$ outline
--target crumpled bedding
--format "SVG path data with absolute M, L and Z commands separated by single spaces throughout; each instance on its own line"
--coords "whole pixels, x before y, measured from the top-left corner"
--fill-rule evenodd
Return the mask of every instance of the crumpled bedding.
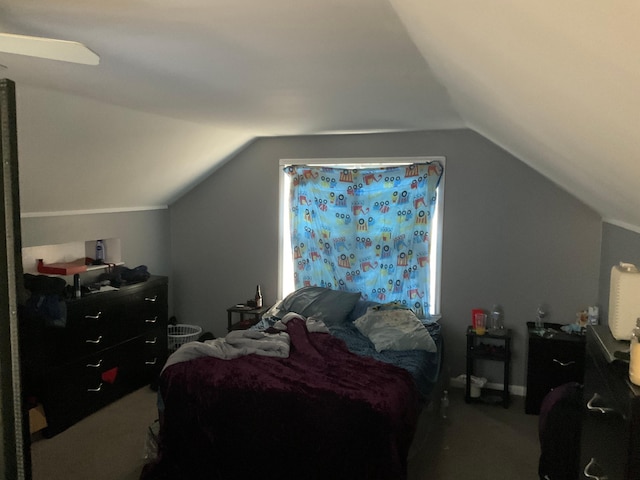
M 347 322 L 337 325 L 331 325 L 330 330 L 332 335 L 344 341 L 349 351 L 358 355 L 371 358 L 385 363 L 394 365 L 409 372 L 414 381 L 423 402 L 428 401 L 431 393 L 439 377 L 442 363 L 443 345 L 442 338 L 440 334 L 440 324 L 435 321 L 425 321 L 424 325 L 430 334 L 438 348 L 438 352 L 428 352 L 424 350 L 385 350 L 378 352 L 372 342 L 358 330 L 353 322 Z
M 163 370 L 172 365 L 205 356 L 215 357 L 219 359 L 228 360 L 251 354 L 266 356 L 285 358 L 289 356 L 290 341 L 289 336 L 286 332 L 270 333 L 253 330 L 236 330 L 228 333 L 226 337 L 217 338 L 203 342 L 195 341 L 186 343 L 169 356 Z
M 220 479 L 229 480 L 253 478 L 289 479 L 400 480 L 406 478 L 406 458 L 413 436 L 420 404 L 413 380 L 407 371 L 348 351 L 343 341 L 330 334 L 309 332 L 301 318 L 294 318 L 286 324 L 291 341 L 289 358 L 281 358 L 246 355 L 227 362 L 213 357 L 202 357 L 167 367 L 160 378 L 160 389 L 165 405 L 163 425 L 159 433 L 159 459 L 145 469 L 142 479 Z
M 362 302 L 361 310 L 352 314 L 349 321 L 338 323 L 333 323 L 328 327 L 331 334 L 344 342 L 349 351 L 360 356 L 369 357 L 385 363 L 391 364 L 403 369 L 411 374 L 421 399 L 425 403 L 430 399 L 431 393 L 439 377 L 442 364 L 443 348 L 443 343 L 441 335 L 441 326 L 437 320 L 421 320 L 424 326 L 431 336 L 437 347 L 437 352 L 429 352 L 422 350 L 384 350 L 378 353 L 373 342 L 360 332 L 354 323 L 354 319 L 365 313 L 368 306 L 380 304 L 373 302 Z M 267 330 L 275 324 L 271 319 L 264 318 L 252 328 L 258 330 Z
M 328 329 L 322 320 L 312 317 L 307 318 L 292 312 L 274 324 L 273 329 L 260 331 L 254 329 L 230 331 L 225 337 L 208 340 L 203 342 L 197 341 L 186 343 L 168 357 L 163 370 L 174 364 L 185 362 L 204 356 L 214 357 L 219 359 L 228 360 L 251 354 L 269 357 L 288 358 L 290 349 L 290 338 L 286 331 L 288 322 L 296 318 L 302 319 L 308 332 L 329 333 Z

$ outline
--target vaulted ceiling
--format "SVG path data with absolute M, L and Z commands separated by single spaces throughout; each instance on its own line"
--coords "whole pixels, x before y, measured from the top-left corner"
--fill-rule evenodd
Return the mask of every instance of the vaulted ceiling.
M 640 229 L 640 137 L 635 131 L 640 122 L 640 5 L 636 2 L 583 0 L 523 2 L 500 0 L 229 0 L 2 0 L 0 7 L 0 32 L 81 41 L 101 57 L 99 66 L 79 65 L 0 52 L 0 75 L 30 87 L 67 94 L 209 129 L 213 136 L 246 139 L 256 136 L 461 128 L 470 127 L 507 150 L 599 212 L 606 221 Z M 189 180 L 177 172 L 178 166 L 169 157 L 158 167 L 168 171 L 154 191 L 181 192 L 195 177 L 209 173 L 213 164 L 231 154 L 237 143 L 230 142 L 206 163 L 199 163 Z

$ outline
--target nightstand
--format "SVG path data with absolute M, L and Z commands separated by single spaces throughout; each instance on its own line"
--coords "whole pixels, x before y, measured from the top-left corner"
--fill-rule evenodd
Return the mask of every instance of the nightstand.
M 261 317 L 270 307 L 264 306 L 257 308 L 244 305 L 239 306 L 235 305 L 227 309 L 228 319 L 228 331 L 246 329 L 254 325 L 260 321 Z M 234 314 L 239 316 L 239 320 L 234 323 L 233 318 Z
M 543 336 L 539 335 L 534 327 L 534 322 L 527 322 L 528 334 L 527 389 L 525 403 L 525 414 L 539 414 L 542 401 L 548 392 L 554 388 L 568 382 L 583 382 L 585 358 L 585 335 L 564 333 L 561 329 L 562 324 L 544 323 L 547 333 Z

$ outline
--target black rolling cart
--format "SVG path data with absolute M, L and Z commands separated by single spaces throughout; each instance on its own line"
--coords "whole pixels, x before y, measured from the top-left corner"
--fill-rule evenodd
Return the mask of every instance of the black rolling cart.
M 466 359 L 466 378 L 465 399 L 466 403 L 477 402 L 495 403 L 489 401 L 497 394 L 501 396 L 501 403 L 504 408 L 508 408 L 510 401 L 509 387 L 511 354 L 511 329 L 504 329 L 493 331 L 487 330 L 484 335 L 478 335 L 470 325 L 466 333 L 467 340 Z M 474 373 L 474 366 L 476 361 L 489 361 L 502 362 L 504 367 L 503 374 L 503 391 L 493 391 L 490 389 L 483 389 L 481 397 L 471 397 L 471 377 Z

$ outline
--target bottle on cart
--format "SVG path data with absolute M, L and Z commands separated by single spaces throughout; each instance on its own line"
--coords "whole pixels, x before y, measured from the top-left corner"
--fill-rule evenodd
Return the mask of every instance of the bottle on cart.
M 638 318 L 636 322 L 636 326 L 632 332 L 630 340 L 630 352 L 629 375 L 630 381 L 634 384 L 640 386 L 640 318 Z
M 255 304 L 256 308 L 261 308 L 263 305 L 263 298 L 260 285 L 257 285 L 255 297 Z

